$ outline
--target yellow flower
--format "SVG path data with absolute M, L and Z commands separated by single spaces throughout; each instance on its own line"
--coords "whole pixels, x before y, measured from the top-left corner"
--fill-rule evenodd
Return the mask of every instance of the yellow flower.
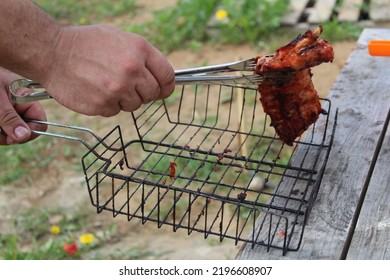
M 52 227 L 51 225 L 50 232 L 55 235 L 56 235 L 60 234 L 61 230 L 59 226 L 55 225 L 53 225 Z
M 87 23 L 87 19 L 83 17 L 79 19 L 79 24 L 81 25 L 85 25 Z
M 223 9 L 218 9 L 220 10 L 217 10 L 215 14 L 215 18 L 220 21 L 221 21 L 227 18 L 228 16 L 228 15 L 227 11 Z
M 89 233 L 81 235 L 79 239 L 82 244 L 89 244 L 93 242 L 95 237 L 94 236 L 93 234 Z

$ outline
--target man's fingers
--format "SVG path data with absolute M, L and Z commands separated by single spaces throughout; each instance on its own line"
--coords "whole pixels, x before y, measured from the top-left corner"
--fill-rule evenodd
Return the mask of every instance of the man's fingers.
M 31 132 L 27 124 L 23 122 L 16 112 L 7 111 L 5 112 L 1 112 L 0 119 L 1 134 L 0 140 L 0 144 L 4 145 L 6 144 L 8 145 L 25 142 L 30 139 Z
M 168 97 L 174 91 L 175 85 L 175 75 L 174 70 L 170 64 L 166 60 L 162 53 L 152 46 L 151 47 L 155 50 L 152 55 L 148 56 L 146 62 L 146 66 L 155 78 L 159 85 L 161 90 L 158 98 L 161 99 Z
M 32 103 L 12 105 L 4 88 L 0 89 L 0 145 L 8 145 L 26 142 L 35 138 L 39 135 L 32 135 L 30 129 L 42 131 L 46 131 L 47 127 L 44 125 L 30 122 L 26 123 L 21 116 L 26 119 L 46 120 L 46 115 L 41 105 L 37 102 L 32 102 Z
M 139 97 L 140 97 L 143 104 L 146 104 L 154 100 L 158 99 L 161 94 L 161 90 L 160 84 L 156 79 L 152 73 L 147 69 L 145 69 L 141 79 L 139 79 L 135 87 L 135 90 Z
M 0 68 L 0 145 L 3 145 L 17 143 L 21 143 L 29 139 L 31 133 L 29 128 L 25 122 L 21 118 L 12 105 L 8 95 L 7 89 L 9 84 L 14 80 L 21 77 L 16 74 L 11 72 L 1 67 Z
M 43 108 L 40 103 L 36 102 L 31 102 L 33 103 L 22 104 L 16 105 L 15 108 L 18 113 L 18 114 L 23 115 L 23 117 L 27 120 L 36 120 L 45 121 L 47 120 L 45 112 Z M 27 124 L 30 129 L 31 130 L 42 131 L 46 131 L 47 129 L 47 125 L 34 122 L 31 122 L 27 121 Z M 32 133 L 29 139 L 30 140 L 32 140 L 38 137 L 40 135 L 34 134 Z
M 11 104 L 5 92 L 0 92 L 0 126 L 2 133 L 0 140 L 0 144 L 6 144 L 10 145 L 11 144 L 22 143 L 28 140 L 31 136 L 31 132 L 29 127 L 22 119 Z

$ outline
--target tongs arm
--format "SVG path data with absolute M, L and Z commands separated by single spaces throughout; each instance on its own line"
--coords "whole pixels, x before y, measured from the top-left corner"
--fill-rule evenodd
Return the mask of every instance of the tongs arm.
M 256 65 L 256 58 L 251 58 L 227 63 L 214 65 L 191 68 L 180 70 L 175 70 L 176 78 L 176 85 L 197 84 L 210 84 L 227 85 L 250 84 L 255 84 L 261 81 L 259 76 L 253 74 L 254 69 Z M 251 75 L 208 75 L 211 74 L 215 74 L 231 72 L 239 72 L 245 71 L 249 71 Z
M 239 71 L 249 71 L 253 72 L 254 68 L 256 64 L 256 58 L 249 58 L 251 59 L 246 59 L 228 63 L 200 67 L 184 69 L 175 71 L 176 76 L 189 75 L 203 75 L 215 73 L 219 73 Z
M 28 102 L 43 100 L 52 98 L 46 90 L 38 83 L 28 79 L 19 79 L 12 82 L 9 87 L 10 96 L 12 101 L 13 102 L 17 104 L 30 103 Z M 17 95 L 16 92 L 22 88 L 32 89 L 35 90 L 27 95 Z
M 233 85 L 245 84 L 248 85 L 257 85 L 269 77 L 265 75 L 254 74 L 254 69 L 256 65 L 256 58 L 251 58 L 233 62 L 208 66 L 184 69 L 175 71 L 176 83 L 178 85 L 193 84 L 204 84 Z M 12 82 L 9 88 L 11 99 L 14 102 L 19 104 L 48 99 L 52 98 L 47 91 L 40 84 L 28 79 L 20 79 Z M 245 75 L 241 74 L 237 75 L 207 75 L 210 74 L 214 74 L 230 72 L 241 72 L 244 71 L 250 72 L 250 75 Z M 22 88 L 34 89 L 32 90 L 34 91 L 27 94 L 21 95 L 15 93 Z M 272 74 L 273 78 L 285 79 L 289 77 L 285 74 L 287 73 Z

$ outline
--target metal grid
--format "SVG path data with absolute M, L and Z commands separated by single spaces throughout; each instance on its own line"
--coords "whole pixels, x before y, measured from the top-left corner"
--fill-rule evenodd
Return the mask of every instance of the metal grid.
M 159 227 L 164 225 L 171 226 L 173 231 L 185 230 L 189 233 L 200 232 L 206 238 L 211 235 L 218 236 L 220 240 L 233 239 L 236 245 L 240 241 L 258 245 L 283 249 L 283 254 L 290 250 L 298 250 L 301 243 L 306 221 L 318 191 L 333 139 L 334 127 L 328 127 L 329 115 L 323 115 L 306 133 L 305 140 L 299 139 L 290 147 L 280 142 L 270 126 L 270 118 L 263 113 L 256 89 L 224 86 L 209 85 L 205 86 L 182 86 L 166 101 L 157 101 L 132 114 L 137 138 L 124 143 L 120 128 L 116 127 L 104 138 L 99 141 L 83 158 L 83 165 L 91 201 L 98 211 L 111 211 L 114 217 L 124 214 L 130 222 L 133 218 L 141 219 L 142 223 L 153 222 Z M 322 100 L 323 108 L 329 112 L 331 108 L 330 100 Z

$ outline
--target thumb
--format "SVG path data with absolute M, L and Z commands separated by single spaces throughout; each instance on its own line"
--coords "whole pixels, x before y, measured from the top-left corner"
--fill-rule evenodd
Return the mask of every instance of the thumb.
M 8 145 L 26 142 L 31 136 L 31 131 L 27 125 L 14 110 L 10 111 L 0 111 L 0 126 L 3 134 L 2 137 L 3 139 L 0 138 L 0 144 L 8 144 Z
M 6 94 L 0 92 L 0 126 L 1 130 L 0 139 L 0 144 L 8 144 L 8 145 L 26 142 L 31 137 L 31 132 L 29 127 L 22 119 L 11 104 Z

